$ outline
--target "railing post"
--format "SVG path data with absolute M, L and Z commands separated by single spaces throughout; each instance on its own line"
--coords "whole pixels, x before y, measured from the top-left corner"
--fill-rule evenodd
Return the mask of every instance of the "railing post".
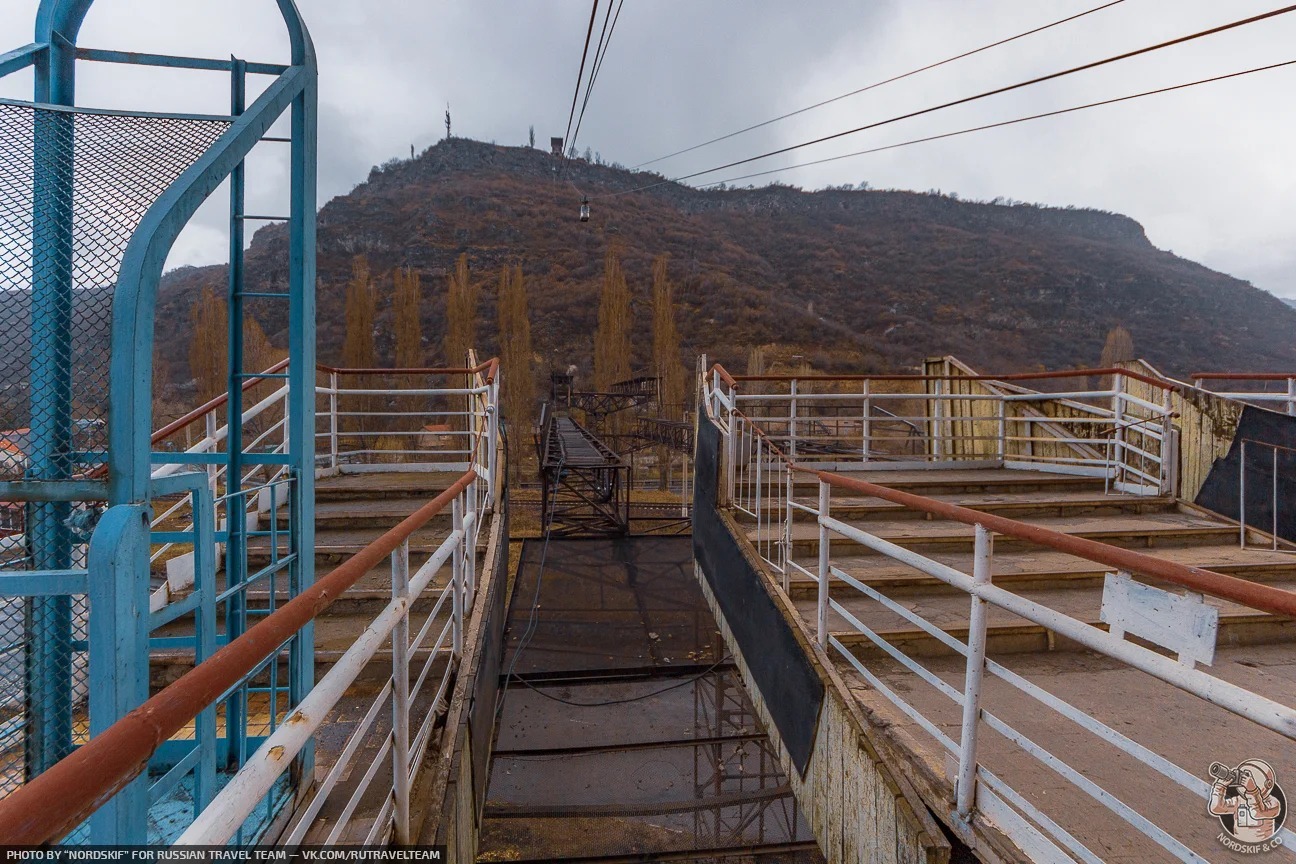
M 987 603 L 973 593 L 971 603 L 960 743 L 959 763 L 956 784 L 956 814 L 964 822 L 969 820 L 975 804 L 975 788 L 981 689 L 986 656 Z M 975 528 L 973 579 L 974 588 L 987 585 L 991 582 L 993 550 L 993 535 L 979 523 Z
M 1273 552 L 1278 550 L 1278 506 L 1279 502 L 1278 491 L 1278 447 L 1272 447 L 1272 489 L 1271 514 L 1272 518 L 1271 535 Z
M 939 397 L 944 393 L 944 382 L 938 379 L 933 384 L 933 390 L 930 408 L 928 413 L 930 418 L 929 439 L 928 449 L 933 461 L 941 461 L 943 447 L 942 442 L 943 431 L 942 420 L 942 401 Z
M 1176 466 L 1178 455 L 1174 446 L 1174 433 L 1172 391 L 1166 388 L 1163 392 L 1163 404 L 1162 437 L 1160 449 L 1160 460 L 1161 464 L 1160 483 L 1162 494 L 1174 494 L 1177 490 L 1173 488 L 1172 476 L 1177 472 L 1173 470 Z
M 1124 445 L 1125 433 L 1122 427 L 1124 406 L 1123 391 L 1124 382 L 1122 375 L 1116 373 L 1113 377 L 1112 406 L 1114 430 L 1112 447 L 1113 451 L 1114 475 L 1113 481 L 1118 484 L 1124 462 Z
M 1002 394 L 998 397 L 997 426 L 997 453 L 998 459 L 1001 464 L 1006 462 L 1007 452 L 1006 437 L 1007 421 L 1006 410 L 1007 402 L 1003 399 Z
M 828 617 L 830 590 L 830 535 L 825 522 L 830 516 L 830 500 L 831 488 L 827 482 L 821 479 L 819 483 L 818 510 L 818 582 L 817 605 L 817 634 L 820 647 L 827 649 L 829 636 Z
M 789 418 L 788 423 L 789 445 L 789 458 L 795 461 L 797 457 L 797 447 L 798 381 L 794 378 L 790 383 Z
M 730 404 L 726 435 L 726 504 L 732 506 L 735 502 L 737 452 L 736 443 L 737 438 L 736 427 L 739 420 L 735 412 L 736 404 L 734 390 L 730 388 L 729 396 Z
M 782 532 L 782 552 L 780 563 L 783 587 L 785 592 L 790 592 L 790 564 L 792 557 L 792 542 L 794 479 L 794 473 L 790 465 L 785 464 L 784 469 L 786 473 L 785 490 L 784 522 Z
M 477 486 L 481 479 L 475 479 L 469 483 L 463 496 L 466 503 L 466 510 L 472 517 L 471 531 L 465 530 L 464 546 L 466 565 L 465 607 L 470 607 L 475 596 L 476 568 L 476 537 L 479 532 L 479 522 L 481 515 L 478 509 Z
M 147 699 L 149 686 L 147 671 L 128 661 L 148 654 L 148 581 L 137 576 L 148 572 L 150 548 L 149 528 L 150 512 L 146 505 L 117 505 L 107 510 L 97 524 L 89 544 L 89 601 L 92 611 L 87 622 L 89 649 L 89 731 L 91 740 Z M 149 802 L 149 779 L 143 775 L 134 780 L 90 816 L 90 842 L 98 844 L 146 843 Z
M 863 396 L 862 431 L 862 461 L 866 462 L 870 460 L 871 414 L 870 379 L 864 379 L 862 392 Z
M 329 374 L 329 400 L 330 468 L 336 471 L 339 467 L 338 426 L 338 373 L 332 370 Z
M 1245 482 L 1246 460 L 1246 443 L 1245 439 L 1240 442 L 1239 453 L 1239 540 L 1241 548 L 1246 548 L 1246 487 Z
M 1287 396 L 1286 409 L 1288 414 L 1296 416 L 1296 377 L 1289 377 L 1287 380 Z
M 452 643 L 454 658 L 462 657 L 464 606 L 464 544 L 451 555 L 452 567 L 450 588 L 452 592 Z M 462 496 L 457 496 L 452 503 L 452 531 L 461 532 L 461 545 L 469 542 L 464 529 L 463 507 Z
M 409 594 L 409 542 L 407 538 L 391 555 L 392 581 L 391 593 L 394 601 L 405 601 L 404 609 L 392 632 L 392 658 L 393 790 L 395 803 L 394 818 L 394 839 L 397 844 L 406 845 L 411 842 L 410 831 L 409 720 L 409 619 L 413 601 Z
M 487 485 L 487 491 L 491 505 L 490 510 L 494 512 L 496 503 L 499 499 L 497 487 L 498 445 L 499 399 L 499 389 L 500 383 L 497 378 L 489 386 L 490 401 L 487 407 L 488 420 L 487 465 L 488 470 Z M 503 478 L 506 483 L 508 478 Z

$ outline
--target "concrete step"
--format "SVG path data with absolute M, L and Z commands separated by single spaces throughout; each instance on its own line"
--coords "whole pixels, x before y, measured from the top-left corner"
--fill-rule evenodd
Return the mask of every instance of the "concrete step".
M 379 538 L 392 526 L 351 529 L 345 530 L 333 529 L 317 532 L 315 540 L 315 560 L 317 568 L 331 567 L 341 563 Z M 440 523 L 430 525 L 413 533 L 410 538 L 410 553 L 413 563 L 416 559 L 420 563 L 442 543 L 451 531 L 449 524 Z M 252 537 L 248 543 L 248 561 L 250 567 L 263 567 L 271 562 L 269 537 Z M 280 554 L 286 554 L 288 547 L 286 538 L 279 541 L 278 546 Z M 483 550 L 484 536 L 478 547 L 479 551 Z
M 942 494 L 927 496 L 935 500 L 1016 519 L 1047 517 L 1132 515 L 1165 512 L 1176 509 L 1175 499 L 1168 497 L 1149 497 L 1121 494 L 1106 495 L 1082 489 L 1032 492 L 1008 492 L 969 494 Z M 830 513 L 838 519 L 855 521 L 875 518 L 920 520 L 930 518 L 927 513 L 875 497 L 841 497 L 834 495 L 831 501 Z M 762 502 L 761 508 L 767 516 L 774 515 L 781 518 L 785 509 L 784 505 Z M 794 521 L 814 521 L 815 515 L 793 508 Z M 817 497 L 797 496 L 794 501 L 809 507 L 817 507 Z M 752 523 L 754 519 L 741 512 L 735 511 L 740 522 Z M 752 502 L 743 502 L 750 510 Z
M 427 497 L 369 498 L 340 498 L 317 501 L 315 512 L 315 526 L 317 532 L 353 528 L 379 528 L 385 531 L 395 526 L 424 505 L 439 493 L 430 493 Z M 448 507 L 445 512 L 433 517 L 429 524 L 440 522 L 450 524 L 452 515 Z M 278 524 L 281 529 L 286 528 L 288 521 L 287 513 L 279 513 Z
M 1031 524 L 1067 534 L 1093 539 L 1124 548 L 1145 549 L 1168 546 L 1221 545 L 1236 537 L 1237 528 L 1221 521 L 1187 513 L 1168 512 L 1121 517 L 1088 516 L 1032 519 Z M 946 520 L 869 519 L 865 520 L 842 520 L 871 534 L 914 551 L 971 550 L 974 539 L 974 526 Z M 794 557 L 817 555 L 818 527 L 810 523 L 797 523 L 792 526 L 792 549 Z M 870 555 L 870 551 L 839 535 L 834 535 L 831 540 L 834 554 Z M 1008 536 L 995 535 L 996 549 L 1040 548 L 1034 544 Z M 781 525 L 761 532 L 752 529 L 748 532 L 749 540 L 765 542 L 781 531 Z
M 1101 586 L 1105 576 L 1112 568 L 1071 555 L 1046 549 L 998 549 L 994 557 L 993 583 L 1014 591 L 1035 588 L 1075 586 Z M 1233 543 L 1214 546 L 1161 547 L 1144 550 L 1146 554 L 1185 565 L 1198 566 L 1263 583 L 1296 579 L 1296 554 L 1252 549 L 1243 550 Z M 899 589 L 915 594 L 921 592 L 932 594 L 963 593 L 944 582 L 882 556 L 834 557 L 833 564 L 858 580 L 885 593 Z M 964 573 L 971 574 L 974 559 L 970 552 L 934 552 L 928 557 Z M 794 600 L 817 596 L 817 582 L 800 576 L 790 581 L 790 593 Z M 834 596 L 855 593 L 849 586 L 833 583 Z M 813 571 L 818 564 L 814 559 L 802 559 L 797 562 Z
M 834 600 L 880 636 L 910 656 L 940 656 L 954 653 L 937 639 L 881 604 L 853 591 Z M 1241 605 L 1208 597 L 1206 601 L 1220 610 L 1218 646 L 1275 644 L 1296 642 L 1296 620 L 1257 611 Z M 1077 644 L 1004 610 L 991 606 L 988 611 L 988 649 L 993 653 L 1025 653 L 1060 650 L 1081 650 Z M 970 599 L 965 595 L 912 594 L 900 589 L 883 593 L 891 599 L 962 642 L 967 640 Z M 1104 630 L 1100 617 L 1102 587 L 1068 586 L 1015 591 L 1022 597 Z M 857 631 L 833 608 L 829 614 L 830 632 L 862 659 L 883 653 L 868 637 Z M 806 621 L 815 621 L 815 602 L 809 598 L 797 601 L 798 610 Z M 1296 587 L 1296 580 L 1290 579 L 1273 584 L 1286 589 Z
M 462 476 L 462 472 L 429 471 L 425 472 L 380 472 L 341 474 L 317 479 L 315 486 L 317 504 L 322 501 L 421 498 L 428 500 L 454 483 Z

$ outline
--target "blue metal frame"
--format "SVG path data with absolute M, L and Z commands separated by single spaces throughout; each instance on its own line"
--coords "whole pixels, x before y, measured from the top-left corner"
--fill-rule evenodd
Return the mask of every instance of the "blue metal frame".
M 148 698 L 150 631 L 180 614 L 196 613 L 193 647 L 198 661 L 211 654 L 217 644 L 213 498 L 205 474 L 188 473 L 152 481 L 152 466 L 162 462 L 196 464 L 205 460 L 152 451 L 152 368 L 156 295 L 165 260 L 177 236 L 201 204 L 227 177 L 231 179 L 229 313 L 229 445 L 222 457 L 230 478 L 241 478 L 243 466 L 287 464 L 290 480 L 288 555 L 272 555 L 272 571 L 286 570 L 291 594 L 313 582 L 315 237 L 317 76 L 313 43 L 293 0 L 275 0 L 290 37 L 291 61 L 288 65 L 79 48 L 76 37 L 94 0 L 41 0 L 33 43 L 0 55 L 0 77 L 33 66 L 35 104 L 75 107 L 76 60 L 230 72 L 232 93 L 229 127 L 216 143 L 171 185 L 150 208 L 126 248 L 112 302 L 107 482 L 76 479 L 70 453 L 73 427 L 69 341 L 72 280 L 72 163 L 45 143 L 76 115 L 58 110 L 37 113 L 33 182 L 68 204 L 33 213 L 34 240 L 56 254 L 37 259 L 32 288 L 32 409 L 29 475 L 22 481 L 0 483 L 3 500 L 28 502 L 28 532 L 34 554 L 33 571 L 0 577 L 0 596 L 27 596 L 42 623 L 27 675 L 56 690 L 70 678 L 72 595 L 89 594 L 90 729 L 93 736 Z M 243 453 L 241 384 L 254 370 L 243 369 L 243 161 L 285 111 L 291 118 L 290 247 L 288 304 L 289 334 L 287 453 L 280 458 Z M 192 773 L 195 808 L 205 805 L 215 790 L 215 771 L 236 769 L 246 755 L 246 682 L 227 696 L 227 736 L 217 745 L 214 706 L 198 717 L 195 745 L 160 750 L 161 781 L 140 777 L 91 818 L 89 837 L 95 843 L 145 842 L 149 807 Z M 195 543 L 195 594 L 160 614 L 149 615 L 150 544 L 165 536 Z M 236 487 L 227 499 L 226 640 L 246 627 L 246 588 L 267 574 L 247 574 L 244 493 Z M 70 704 L 42 717 L 29 745 L 29 764 L 45 768 L 72 749 Z M 91 538 L 87 570 L 71 569 L 74 538 L 66 523 L 74 501 L 106 500 L 108 507 Z M 149 534 L 152 498 L 181 492 L 193 496 L 194 531 Z M 313 685 L 313 631 L 308 626 L 289 645 L 288 699 L 294 705 Z M 276 76 L 251 106 L 245 105 L 247 74 Z M 310 777 L 309 752 L 294 776 Z M 272 509 L 271 547 L 280 532 Z

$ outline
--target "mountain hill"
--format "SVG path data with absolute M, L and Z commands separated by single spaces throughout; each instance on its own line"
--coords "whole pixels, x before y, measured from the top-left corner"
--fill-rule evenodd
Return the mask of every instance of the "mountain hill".
M 1081 209 L 964 201 L 934 193 L 832 189 L 810 192 L 787 186 L 698 191 L 654 175 L 573 159 L 564 168 L 547 152 L 452 138 L 409 160 L 394 160 L 372 171 L 367 181 L 325 205 L 319 215 L 318 355 L 323 362 L 338 361 L 343 343 L 345 289 L 354 255 L 366 255 L 379 286 L 377 341 L 380 363 L 392 360 L 390 269 L 408 265 L 420 272 L 424 291 L 422 317 L 429 362 L 442 362 L 446 275 L 463 252 L 483 286 L 477 344 L 485 351 L 494 350 L 495 286 L 500 266 L 520 262 L 526 277 L 539 368 L 551 363 L 589 368 L 605 250 L 618 248 L 635 298 L 635 368 L 644 367 L 651 342 L 649 284 L 652 258 L 668 254 L 686 360 L 701 352 L 741 368 L 751 347 L 764 344 L 771 359 L 800 355 L 818 370 L 897 369 L 934 354 L 952 353 L 987 371 L 1095 366 L 1108 330 L 1119 324 L 1131 331 L 1137 353 L 1167 371 L 1184 375 L 1199 369 L 1287 370 L 1296 367 L 1296 309 L 1249 284 L 1153 247 L 1139 224 L 1126 216 Z M 282 291 L 286 277 L 287 230 L 282 224 L 258 230 L 247 256 L 249 291 Z M 164 279 L 161 315 L 184 322 L 203 285 L 224 285 L 223 266 L 176 270 Z M 266 300 L 249 305 L 276 345 L 286 345 L 286 313 Z M 176 338 L 162 349 L 174 381 L 187 369 L 187 342 Z M 580 224 L 576 213 L 583 193 L 592 199 L 592 219 Z

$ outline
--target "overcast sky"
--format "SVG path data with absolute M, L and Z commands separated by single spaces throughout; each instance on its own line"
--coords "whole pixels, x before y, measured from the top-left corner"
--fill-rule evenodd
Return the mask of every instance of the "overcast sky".
M 1281 296 L 1296 297 L 1296 170 L 1290 165 L 1296 116 L 1290 109 L 1296 66 L 1144 100 L 785 173 L 771 177 L 808 188 L 865 180 L 875 187 L 941 190 L 984 200 L 998 196 L 1062 206 L 1071 204 L 1126 213 L 1144 224 L 1153 243 L 1242 278 Z M 1101 0 L 797 0 L 627 0 L 578 139 L 610 160 L 631 165 L 1098 5 Z M 376 164 L 427 146 L 444 135 L 443 114 L 449 102 L 455 135 L 522 145 L 532 124 L 539 143 L 564 132 L 590 7 L 588 0 L 299 0 L 317 48 L 321 82 L 320 202 L 351 190 Z M 1276 0 L 1126 0 L 1086 18 L 657 165 L 668 177 L 684 174 L 1277 8 Z M 1295 13 L 1225 34 L 698 179 L 702 182 L 1296 58 Z M 98 0 L 81 33 L 84 46 L 285 61 L 288 46 L 272 0 Z M 219 112 L 227 110 L 228 79 L 209 73 L 146 72 L 100 64 L 79 64 L 80 103 L 93 106 Z M 224 261 L 223 204 L 209 207 L 181 239 L 171 265 Z M 268 152 L 249 167 L 249 210 L 273 207 L 285 197 L 283 153 Z M 29 41 L 37 0 L 0 0 L 0 30 L 9 48 Z M 30 98 L 29 72 L 0 81 L 0 97 Z

